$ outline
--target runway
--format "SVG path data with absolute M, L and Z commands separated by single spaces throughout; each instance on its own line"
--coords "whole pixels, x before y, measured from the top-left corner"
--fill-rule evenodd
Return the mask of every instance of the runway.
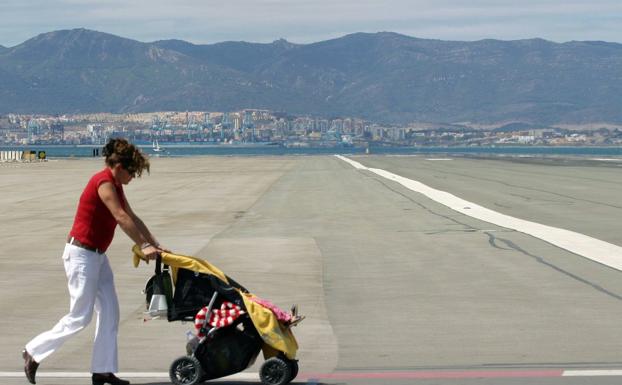
M 619 271 L 533 237 L 464 215 L 368 170 L 358 169 L 333 156 L 281 157 L 153 159 L 152 174 L 134 182 L 125 190 L 131 205 L 164 244 L 175 251 L 205 257 L 257 294 L 285 307 L 297 302 L 308 318 L 294 331 L 300 343 L 301 383 L 422 384 L 466 384 L 605 384 L 619 382 L 618 371 L 622 369 L 621 348 L 622 282 Z M 101 163 L 91 160 L 61 160 L 44 164 L 0 167 L 0 204 L 4 245 L 0 252 L 4 274 L 2 306 L 13 310 L 0 319 L 4 342 L 0 348 L 0 372 L 17 373 L 21 370 L 20 350 L 27 340 L 63 316 L 68 301 L 60 255 L 82 186 Z M 419 182 L 506 215 L 579 233 L 621 247 L 622 187 L 619 167 L 598 162 L 514 162 L 506 160 L 455 158 L 441 162 L 419 157 L 358 156 L 350 158 L 367 168 L 381 169 Z M 131 268 L 128 238 L 119 232 L 109 252 L 121 301 L 120 358 L 122 373 L 163 373 L 184 348 L 184 333 L 191 326 L 161 321 L 142 322 L 143 301 L 140 292 L 152 268 Z M 84 373 L 90 359 L 92 326 L 43 363 L 40 372 Z M 486 378 L 482 373 L 544 373 L 536 376 Z M 462 373 L 462 377 L 425 377 L 425 373 Z M 166 383 L 158 378 L 137 379 L 134 383 Z M 62 380 L 42 376 L 40 384 L 55 384 Z M 590 375 L 587 383 L 585 377 L 557 375 L 572 372 Z M 23 379 L 6 377 L 7 384 L 22 383 Z M 253 381 L 245 374 L 235 381 Z
M 622 376 L 622 370 L 563 370 L 546 369 L 542 370 L 489 370 L 447 371 L 449 370 L 397 372 L 393 371 L 375 372 L 345 372 L 323 373 L 298 373 L 297 382 L 313 383 L 337 380 L 341 381 L 364 380 L 382 380 L 386 381 L 397 380 L 412 380 L 449 379 L 456 380 L 479 379 L 514 379 L 518 378 L 529 379 L 557 378 L 562 377 L 613 377 Z M 91 372 L 57 372 L 43 371 L 37 374 L 39 379 L 53 379 L 52 381 L 79 379 L 87 379 L 91 377 Z M 151 380 L 158 379 L 166 382 L 169 377 L 168 372 L 119 372 L 118 376 L 125 379 L 136 379 Z M 258 382 L 258 374 L 248 371 L 212 380 L 209 382 Z M 0 378 L 9 379 L 23 379 L 25 373 L 19 372 L 0 372 Z
M 622 247 L 572 231 L 545 225 L 502 214 L 498 212 L 474 203 L 467 201 L 445 191 L 434 189 L 413 179 L 409 179 L 382 169 L 368 168 L 360 163 L 340 155 L 335 156 L 349 164 L 358 170 L 367 170 L 389 180 L 394 181 L 412 191 L 420 193 L 433 200 L 446 206 L 451 209 L 467 216 L 509 229 L 515 230 L 545 241 L 570 252 L 574 253 L 618 270 L 622 270 Z M 451 159 L 427 159 L 425 160 L 452 160 Z

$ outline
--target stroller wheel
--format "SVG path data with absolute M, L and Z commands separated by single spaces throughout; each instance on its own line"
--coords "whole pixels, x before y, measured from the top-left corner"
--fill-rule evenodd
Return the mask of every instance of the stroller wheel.
M 176 385 L 194 385 L 200 382 L 203 376 L 203 371 L 200 363 L 198 359 L 192 356 L 184 356 L 177 359 L 172 363 L 169 371 L 169 375 L 172 383 Z
M 288 383 L 291 379 L 291 368 L 289 364 L 284 360 L 278 357 L 272 357 L 264 362 L 260 369 L 260 378 L 261 382 L 265 385 L 283 385 Z
M 293 381 L 296 377 L 299 371 L 298 360 L 288 360 L 287 362 L 290 368 L 290 377 L 288 381 L 289 382 Z

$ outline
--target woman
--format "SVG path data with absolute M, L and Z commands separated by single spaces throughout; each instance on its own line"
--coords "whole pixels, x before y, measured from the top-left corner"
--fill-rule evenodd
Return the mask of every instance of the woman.
M 26 377 L 30 383 L 35 384 L 35 376 L 39 363 L 55 351 L 70 337 L 85 328 L 90 322 L 95 311 L 97 324 L 92 355 L 92 385 L 128 385 L 129 381 L 121 380 L 113 374 L 118 371 L 117 354 L 117 336 L 119 320 L 119 306 L 111 268 L 105 252 L 110 244 L 117 224 L 142 250 L 147 259 L 155 259 L 162 248 L 143 222 L 132 210 L 124 195 L 123 188 L 136 176 L 140 177 L 144 169 L 149 171 L 149 160 L 132 144 L 124 139 L 111 139 L 103 149 L 106 167 L 90 179 L 80 198 L 72 229 L 69 233 L 62 258 L 67 277 L 70 297 L 70 311 L 52 329 L 39 335 L 27 344 L 23 353 Z

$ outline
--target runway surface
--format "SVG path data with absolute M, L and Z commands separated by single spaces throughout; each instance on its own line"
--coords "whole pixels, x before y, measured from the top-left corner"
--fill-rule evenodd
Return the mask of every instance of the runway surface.
M 397 183 L 410 190 L 419 193 L 436 202 L 464 215 L 508 229 L 520 232 L 542 240 L 555 246 L 618 270 L 622 271 L 622 247 L 576 232 L 531 221 L 504 214 L 478 204 L 462 199 L 451 193 L 433 188 L 418 181 L 401 176 L 383 169 L 365 167 L 360 163 L 340 155 L 335 156 L 359 170 L 365 170 Z M 425 159 L 428 160 L 452 160 L 447 158 L 441 159 Z
M 281 157 L 153 159 L 152 174 L 131 183 L 125 191 L 131 204 L 164 245 L 178 252 L 205 257 L 257 294 L 285 307 L 297 302 L 308 318 L 295 331 L 301 347 L 299 382 L 365 384 L 611 384 L 620 382 L 622 293 L 621 272 L 528 235 L 461 214 L 378 174 L 355 168 L 334 156 L 314 157 Z M 60 256 L 80 192 L 90 175 L 103 165 L 96 160 L 60 160 L 42 164 L 0 165 L 0 209 L 3 213 L 1 226 L 2 308 L 12 310 L 0 318 L 3 343 L 0 349 L 0 381 L 9 385 L 22 383 L 20 350 L 29 338 L 51 326 L 66 312 L 68 301 Z M 377 168 L 411 179 L 506 215 L 583 234 L 621 247 L 622 170 L 616 163 L 557 159 L 511 161 L 461 158 L 439 161 L 422 157 L 359 156 L 350 158 L 368 168 Z M 133 383 L 167 383 L 160 376 L 184 349 L 184 334 L 192 325 L 159 321 L 143 322 L 144 300 L 139 292 L 152 272 L 150 267 L 131 268 L 128 239 L 119 231 L 109 251 L 121 303 L 120 356 L 122 373 L 151 373 L 153 377 L 133 377 Z M 93 329 L 92 325 L 42 364 L 39 384 L 84 383 L 68 374 L 88 372 Z M 252 382 L 257 365 L 227 382 Z M 43 376 L 61 372 L 68 373 L 67 378 Z M 570 377 L 563 373 L 590 375 Z

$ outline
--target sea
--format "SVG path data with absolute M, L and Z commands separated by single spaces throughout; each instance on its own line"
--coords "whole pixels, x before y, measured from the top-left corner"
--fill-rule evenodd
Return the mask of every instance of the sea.
M 497 146 L 443 147 L 405 147 L 371 146 L 368 150 L 370 154 L 401 155 L 431 154 L 456 155 L 496 155 L 519 156 L 566 156 L 607 157 L 617 158 L 622 157 L 622 146 L 595 147 L 591 146 Z M 346 147 L 342 146 L 328 147 L 286 147 L 275 145 L 201 145 L 185 144 L 161 145 L 164 149 L 159 152 L 154 152 L 151 145 L 140 146 L 143 152 L 151 156 L 166 157 L 217 156 L 268 156 L 291 155 L 330 155 L 334 154 L 347 155 L 365 154 L 368 149 L 361 147 Z M 101 145 L 30 145 L 28 146 L 0 146 L 0 151 L 34 151 L 38 153 L 42 151 L 48 159 L 59 158 L 79 158 L 101 156 Z

